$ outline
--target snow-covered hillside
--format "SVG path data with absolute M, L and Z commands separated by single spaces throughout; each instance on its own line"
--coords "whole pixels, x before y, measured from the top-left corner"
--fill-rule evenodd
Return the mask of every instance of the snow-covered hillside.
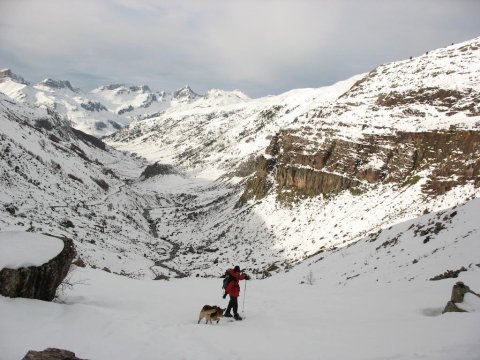
M 221 279 L 186 278 L 167 281 L 136 281 L 98 270 L 74 267 L 69 281 L 75 285 L 60 293 L 56 304 L 26 299 L 0 298 L 1 333 L 0 350 L 5 360 L 20 359 L 28 350 L 55 347 L 73 350 L 79 358 L 157 359 L 159 355 L 171 359 L 353 359 L 477 359 L 480 352 L 480 298 L 468 293 L 460 306 L 470 313 L 441 313 L 450 297 L 452 285 L 462 280 L 474 291 L 480 292 L 479 233 L 477 215 L 480 210 L 480 200 L 476 199 L 463 205 L 400 224 L 363 239 L 351 246 L 316 255 L 290 271 L 265 280 L 241 283 L 240 310 L 245 319 L 239 323 L 224 318 L 214 325 L 197 324 L 199 310 L 205 304 L 226 306 L 226 301 L 221 298 Z M 460 270 L 456 279 L 428 280 L 448 270 Z M 43 331 L 37 331 L 40 323 Z
M 112 271 L 138 277 L 146 274 L 150 277 L 154 276 L 149 268 L 164 257 L 161 252 L 168 252 L 171 245 L 153 237 L 147 220 L 143 215 L 144 209 L 158 204 L 154 194 L 137 194 L 128 187 L 128 182 L 138 177 L 145 164 L 141 160 L 106 147 L 104 143 L 95 138 L 71 128 L 68 123 L 49 110 L 17 104 L 0 93 L 0 120 L 1 124 L 0 145 L 0 180 L 2 191 L 0 195 L 1 212 L 0 221 L 1 231 L 15 230 L 19 231 L 42 232 L 58 235 L 64 235 L 73 239 L 79 255 L 92 266 L 107 267 Z
M 49 110 L 22 105 L 3 98 L 5 128 L 3 137 L 14 145 L 16 158 L 22 159 L 19 168 L 27 180 L 16 185 L 9 177 L 19 177 L 7 158 L 3 158 L 7 183 L 14 195 L 2 195 L 40 229 L 43 222 L 53 218 L 58 226 L 48 228 L 70 236 L 80 243 L 80 255 L 88 264 L 141 277 L 197 275 L 214 276 L 222 273 L 226 263 L 239 262 L 250 268 L 257 277 L 266 277 L 290 268 L 316 253 L 348 245 L 368 235 L 428 212 L 444 210 L 479 196 L 480 149 L 478 104 L 480 69 L 480 42 L 478 38 L 464 43 L 433 51 L 417 58 L 383 65 L 372 71 L 324 88 L 295 90 L 276 96 L 251 99 L 238 91 L 213 90 L 201 97 L 187 86 L 170 95 L 163 93 L 154 100 L 148 87 L 128 88 L 116 84 L 92 91 L 91 109 L 105 105 L 104 113 L 118 112 L 129 104 L 170 104 L 159 113 L 141 116 L 105 140 L 109 145 L 125 152 L 97 149 L 69 135 L 66 148 L 54 139 L 66 139 L 43 125 L 42 117 L 53 118 L 72 135 L 66 119 Z M 22 86 L 37 95 L 53 88 L 68 94 L 77 92 L 69 83 L 48 81 L 33 87 L 10 73 L 4 76 L 3 86 Z M 138 154 L 151 163 L 168 164 L 171 170 L 152 177 L 140 176 L 147 163 L 140 158 L 125 156 L 128 152 Z M 31 166 L 37 156 L 45 163 L 58 162 L 59 174 L 48 167 L 47 175 Z M 38 191 L 37 181 L 50 188 L 57 185 L 60 190 L 44 194 Z M 31 209 L 46 209 L 45 212 L 23 210 L 25 193 L 31 198 Z M 62 218 L 81 223 L 80 229 L 61 226 Z M 6 212 L 2 218 L 5 227 L 19 223 Z M 135 254 L 135 261 L 125 261 L 123 253 Z M 20 125 L 16 118 L 32 125 L 35 130 Z
M 248 167 L 248 159 L 264 151 L 273 135 L 282 128 L 291 125 L 297 117 L 313 109 L 330 103 L 350 88 L 363 75 L 359 75 L 331 86 L 315 89 L 303 89 L 295 90 L 279 95 L 256 99 L 250 99 L 238 92 L 209 91 L 206 97 L 180 107 L 170 108 L 160 115 L 134 121 L 129 126 L 114 134 L 106 141 L 117 148 L 136 152 L 151 161 L 159 161 L 178 165 L 207 172 L 203 175 L 214 179 L 226 173 L 234 173 L 244 167 L 244 162 Z
M 368 135 L 388 135 L 400 132 L 420 132 L 453 128 L 478 130 L 480 111 L 480 37 L 469 41 L 433 51 L 413 59 L 382 65 L 367 74 L 362 74 L 328 87 L 294 90 L 281 95 L 249 100 L 242 97 L 232 104 L 210 104 L 205 99 L 191 103 L 182 108 L 172 108 L 157 116 L 136 121 L 117 133 L 108 142 L 114 146 L 135 151 L 153 161 L 171 162 L 189 167 L 216 168 L 223 174 L 236 167 L 249 156 L 258 154 L 269 144 L 271 136 L 283 128 L 297 129 L 306 138 L 314 138 L 317 142 L 333 136 L 340 139 L 359 140 Z
M 383 65 L 373 71 L 324 88 L 296 90 L 277 96 L 243 101 L 223 106 L 205 107 L 195 101 L 181 109 L 169 109 L 159 116 L 136 121 L 106 140 L 112 146 L 141 154 L 149 160 L 172 164 L 184 169 L 188 180 L 180 180 L 177 174 L 147 180 L 137 185 L 149 191 L 158 191 L 165 196 L 172 190 L 164 184 L 173 183 L 178 194 L 177 202 L 152 209 L 150 215 L 157 225 L 159 235 L 179 245 L 179 255 L 171 261 L 172 266 L 203 275 L 220 274 L 224 263 L 234 257 L 264 276 L 290 266 L 323 249 L 333 248 L 356 241 L 366 235 L 429 212 L 448 208 L 479 196 L 479 122 L 480 40 L 478 38 L 409 60 Z M 249 180 L 239 203 L 239 192 L 245 189 L 244 180 Z M 219 176 L 223 181 L 211 181 Z M 385 101 L 395 97 L 397 102 Z
M 454 128 L 479 130 L 480 109 L 480 37 L 472 40 L 435 50 L 415 58 L 381 65 L 363 77 L 334 103 L 329 107 L 322 107 L 299 118 L 296 127 L 308 126 L 313 134 L 317 131 L 332 133 L 339 137 L 349 139 L 360 139 L 369 134 L 382 135 L 400 132 L 415 132 Z

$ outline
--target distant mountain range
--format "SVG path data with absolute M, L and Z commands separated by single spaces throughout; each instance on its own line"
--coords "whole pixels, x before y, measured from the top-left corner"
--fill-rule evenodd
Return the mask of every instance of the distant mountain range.
M 203 96 L 196 93 L 187 85 L 173 93 L 169 93 L 164 91 L 154 92 L 146 85 L 140 86 L 127 86 L 120 84 L 113 84 L 99 87 L 89 92 L 84 92 L 78 88 L 74 88 L 68 80 L 54 80 L 48 78 L 36 84 L 32 84 L 14 73 L 9 69 L 0 70 L 0 91 L 19 102 L 32 104 L 36 106 L 48 108 L 55 111 L 70 121 L 74 127 L 85 132 L 99 137 L 113 133 L 129 123 L 133 120 L 161 113 L 168 108 L 181 106 L 204 98 L 214 98 L 220 102 L 219 98 L 229 101 L 236 98 L 249 98 L 239 91 L 230 92 L 218 90 L 212 90 Z

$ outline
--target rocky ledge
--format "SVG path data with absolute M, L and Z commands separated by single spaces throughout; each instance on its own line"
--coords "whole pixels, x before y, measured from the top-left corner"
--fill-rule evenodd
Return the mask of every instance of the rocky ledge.
M 50 301 L 54 299 L 57 288 L 66 277 L 73 259 L 76 254 L 72 239 L 53 236 L 63 241 L 64 245 L 62 251 L 56 256 L 47 262 L 39 266 L 21 267 L 17 269 L 4 268 L 0 270 L 0 295 L 11 297 L 19 297 L 36 299 Z
M 476 187 L 480 186 L 480 132 L 453 129 L 445 131 L 419 132 L 399 132 L 394 136 L 368 135 L 360 141 L 351 141 L 323 134 L 314 134 L 306 128 L 300 131 L 283 130 L 273 137 L 264 155 L 257 159 L 255 175 L 248 180 L 245 191 L 240 200 L 240 204 L 252 198 L 261 199 L 275 186 L 279 200 L 283 200 L 286 195 L 315 196 L 322 194 L 328 196 L 347 190 L 354 194 L 368 191 L 369 187 L 377 183 L 393 183 L 403 186 L 411 185 L 418 181 L 420 171 L 428 172 L 426 182 L 422 189 L 424 193 L 435 195 L 443 194 L 456 186 L 470 182 Z

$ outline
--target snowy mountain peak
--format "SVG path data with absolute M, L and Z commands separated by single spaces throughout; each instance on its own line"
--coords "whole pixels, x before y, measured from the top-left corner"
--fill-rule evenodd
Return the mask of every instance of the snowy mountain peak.
M 120 84 L 108 84 L 110 85 L 105 85 L 95 89 L 91 92 L 97 92 L 109 90 L 115 90 L 119 88 L 124 87 L 124 85 Z
M 92 93 L 112 93 L 118 95 L 134 93 L 142 94 L 147 93 L 151 93 L 151 90 L 148 85 L 136 86 L 135 85 L 129 86 L 122 84 L 111 84 L 105 85 L 100 87 L 93 90 Z
M 54 80 L 50 78 L 46 78 L 46 79 L 39 83 L 38 85 L 56 90 L 57 89 L 67 89 L 73 92 L 77 92 L 76 91 L 68 80 Z
M 175 91 L 174 90 L 173 97 L 174 99 L 180 102 L 190 102 L 202 96 L 196 93 L 191 89 L 189 85 L 185 85 L 185 86 Z
M 25 79 L 18 75 L 17 75 L 14 73 L 9 69 L 3 69 L 1 70 L 0 71 L 0 83 L 2 83 L 8 80 L 9 79 L 14 82 L 26 85 L 30 84 L 25 80 Z
M 209 89 L 205 94 L 205 98 L 208 99 L 229 98 L 237 98 L 242 100 L 246 100 L 250 99 L 246 94 L 239 90 L 234 90 L 230 91 L 218 89 Z
M 130 86 L 129 89 L 130 91 L 135 92 L 150 93 L 151 91 L 151 90 L 148 85 L 143 85 L 141 86 Z

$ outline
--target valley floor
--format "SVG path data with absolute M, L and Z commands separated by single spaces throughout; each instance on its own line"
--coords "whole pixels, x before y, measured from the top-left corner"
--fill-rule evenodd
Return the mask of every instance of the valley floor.
M 313 274 L 319 280 L 312 285 L 301 284 L 306 268 L 298 269 L 263 280 L 247 282 L 244 321 L 236 322 L 223 318 L 218 325 L 197 324 L 198 311 L 205 304 L 225 306 L 227 301 L 222 299 L 221 279 L 184 278 L 167 281 L 141 281 L 106 273 L 99 270 L 75 268 L 72 274 L 72 282 L 78 284 L 60 296 L 58 303 L 0 297 L 0 353 L 3 360 L 19 360 L 31 349 L 42 350 L 48 347 L 64 348 L 75 352 L 78 357 L 92 359 L 291 359 L 478 359 L 480 355 L 480 299 L 467 293 L 464 305 L 473 312 L 440 314 L 449 297 L 452 285 L 460 279 L 474 290 L 480 290 L 479 269 L 462 273 L 460 278 L 433 282 L 421 279 L 381 285 L 372 278 L 355 280 L 343 286 L 320 279 L 320 274 Z M 241 311 L 245 293 L 243 282 L 239 303 Z

